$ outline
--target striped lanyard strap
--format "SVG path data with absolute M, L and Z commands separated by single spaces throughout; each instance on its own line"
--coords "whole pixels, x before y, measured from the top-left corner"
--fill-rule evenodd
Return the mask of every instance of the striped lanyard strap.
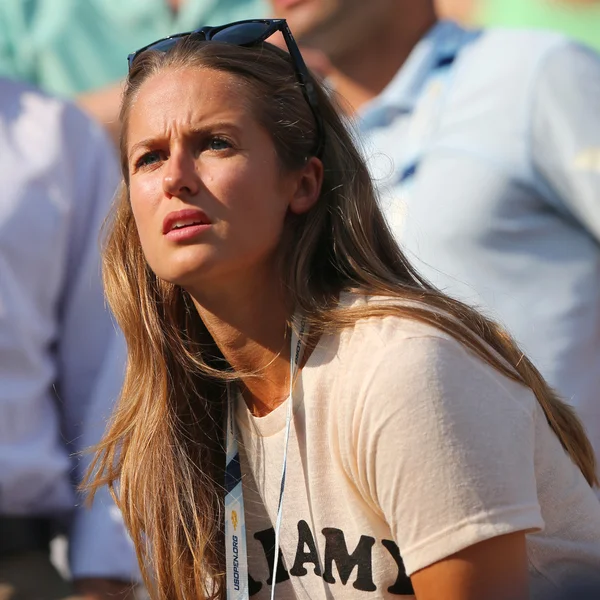
M 234 395 L 229 384 L 227 390 L 228 407 L 227 414 L 225 489 L 225 528 L 227 600 L 248 600 L 249 594 L 245 515 L 244 509 L 242 477 L 234 413 Z M 289 395 L 287 401 L 287 409 L 282 470 L 277 515 L 275 526 L 275 541 L 271 599 L 275 598 L 275 589 L 280 543 L 280 531 L 282 519 L 283 503 L 287 465 L 288 446 L 293 410 L 293 392 L 294 384 L 305 349 L 304 340 L 309 330 L 306 318 L 295 316 L 293 322 L 291 343 Z

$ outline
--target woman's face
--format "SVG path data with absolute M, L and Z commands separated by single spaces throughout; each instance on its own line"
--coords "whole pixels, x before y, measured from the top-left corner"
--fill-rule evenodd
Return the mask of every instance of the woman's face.
M 226 73 L 206 69 L 188 68 L 161 72 L 151 77 L 142 85 L 131 108 L 127 134 L 127 158 L 130 177 L 130 196 L 133 213 L 146 260 L 158 277 L 193 291 L 196 286 L 230 284 L 236 279 L 251 276 L 261 269 L 274 269 L 274 257 L 279 244 L 287 211 L 302 212 L 313 204 L 298 200 L 306 186 L 301 173 L 286 173 L 279 164 L 272 139 L 254 117 L 246 90 L 237 78 Z

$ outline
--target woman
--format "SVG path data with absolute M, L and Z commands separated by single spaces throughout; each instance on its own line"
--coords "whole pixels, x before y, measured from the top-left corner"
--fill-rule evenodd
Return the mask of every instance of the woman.
M 248 596 L 287 598 L 351 598 L 413 596 L 420 600 L 517 600 L 542 597 L 562 579 L 600 568 L 600 507 L 590 487 L 596 481 L 594 456 L 580 424 L 500 327 L 428 286 L 413 270 L 392 239 L 379 209 L 366 167 L 330 99 L 308 73 L 284 21 L 258 21 L 226 26 L 159 42 L 132 55 L 122 110 L 122 164 L 125 186 L 114 213 L 104 258 L 107 295 L 128 341 L 128 370 L 120 404 L 97 456 L 93 488 L 118 482 L 118 499 L 154 598 L 243 598 Z M 289 55 L 263 41 L 277 30 L 283 32 Z

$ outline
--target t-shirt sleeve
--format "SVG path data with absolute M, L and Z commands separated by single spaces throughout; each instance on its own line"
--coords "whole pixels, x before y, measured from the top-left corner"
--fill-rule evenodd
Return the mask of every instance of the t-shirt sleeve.
M 511 532 L 537 530 L 544 526 L 537 498 L 534 462 L 535 398 L 527 388 L 509 380 L 453 340 L 433 335 L 408 339 L 388 345 L 379 357 L 370 356 L 371 374 L 362 380 L 363 399 L 352 437 L 355 441 L 359 484 L 378 508 L 389 525 L 409 575 L 476 543 Z

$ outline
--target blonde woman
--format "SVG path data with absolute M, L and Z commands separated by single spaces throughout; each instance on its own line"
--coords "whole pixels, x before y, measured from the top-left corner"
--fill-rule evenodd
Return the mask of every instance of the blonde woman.
M 107 294 L 128 342 L 128 369 L 120 404 L 97 455 L 92 489 L 109 482 L 114 487 L 153 598 L 162 600 L 203 598 L 387 598 L 416 596 L 417 600 L 539 600 L 563 580 L 600 569 L 600 506 L 590 486 L 596 482 L 594 457 L 581 425 L 500 327 L 429 286 L 409 265 L 385 226 L 366 167 L 330 99 L 308 73 L 284 20 L 263 20 L 237 23 L 162 40 L 132 55 L 122 110 L 121 156 L 125 184 L 111 222 L 104 260 Z M 264 42 L 277 31 L 283 34 L 289 54 Z

